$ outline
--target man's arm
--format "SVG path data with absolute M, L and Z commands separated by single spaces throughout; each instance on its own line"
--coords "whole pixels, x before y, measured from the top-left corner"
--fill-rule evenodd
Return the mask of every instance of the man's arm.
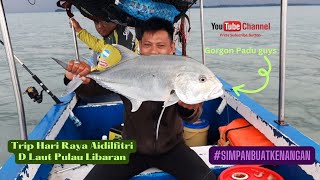
M 78 33 L 78 38 L 86 44 L 87 44 L 87 46 L 97 52 L 101 52 L 103 50 L 104 44 L 105 44 L 103 39 L 99 39 L 92 35 L 87 31 L 81 27 L 79 23 L 73 18 L 71 18 L 71 21 L 72 25 L 77 33 Z
M 77 35 L 80 40 L 84 42 L 87 46 L 95 51 L 100 52 L 102 51 L 104 46 L 105 46 L 105 43 L 103 39 L 99 39 L 94 36 L 87 31 L 88 30 L 83 29 L 77 34 L 79 35 Z

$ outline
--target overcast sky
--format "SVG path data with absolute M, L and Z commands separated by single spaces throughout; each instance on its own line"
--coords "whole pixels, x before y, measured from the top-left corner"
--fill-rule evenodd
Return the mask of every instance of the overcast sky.
M 35 1 L 36 1 L 35 5 L 31 5 L 29 4 L 28 0 L 2 0 L 4 5 L 5 11 L 8 12 L 42 12 L 53 11 L 58 8 L 56 5 L 57 0 L 30 0 L 29 1 L 33 3 Z M 280 3 L 280 0 L 263 0 L 265 1 L 259 0 L 204 0 L 206 6 L 207 5 L 219 5 L 223 4 L 227 5 L 234 4 L 238 5 L 241 4 L 255 4 L 276 3 Z M 290 4 L 291 3 L 305 3 L 320 4 L 320 0 L 288 0 Z M 197 3 L 199 3 L 199 0 L 198 1 Z

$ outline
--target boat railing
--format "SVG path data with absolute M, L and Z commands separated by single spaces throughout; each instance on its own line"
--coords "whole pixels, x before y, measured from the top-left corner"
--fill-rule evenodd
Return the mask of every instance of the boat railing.
M 20 132 L 21 139 L 26 140 L 27 140 L 27 132 L 25 114 L 22 96 L 20 88 L 19 80 L 17 75 L 16 64 L 15 66 L 14 56 L 13 52 L 10 38 L 8 28 L 5 14 L 2 0 L 1 1 L 0 6 L 0 22 L 2 34 L 6 52 L 7 57 L 8 61 L 11 78 L 13 85 L 15 97 L 18 113 L 19 122 Z
M 286 124 L 285 119 L 285 70 L 286 50 L 286 40 L 287 20 L 287 11 L 288 1 L 286 0 L 281 0 L 281 4 L 280 29 L 280 52 L 279 56 L 280 60 L 279 75 L 279 94 L 278 113 L 278 119 L 276 122 L 281 125 L 285 125 Z
M 202 56 L 202 62 L 205 66 L 205 51 L 204 36 L 204 26 L 203 11 L 203 0 L 200 0 L 200 20 L 201 36 L 201 44 L 202 52 L 201 50 Z

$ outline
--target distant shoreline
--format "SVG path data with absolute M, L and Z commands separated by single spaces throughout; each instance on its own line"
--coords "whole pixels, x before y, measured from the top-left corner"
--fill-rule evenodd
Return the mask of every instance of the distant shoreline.
M 66 12 L 66 10 L 64 9 L 57 9 L 53 12 Z
M 222 5 L 206 6 L 202 6 L 205 8 L 220 8 L 237 7 L 257 7 L 274 6 L 280 6 L 280 4 L 251 4 L 253 5 L 247 4 L 249 5 Z M 290 6 L 320 6 L 320 4 L 303 4 L 295 3 L 291 3 L 287 5 Z M 198 5 L 197 6 L 193 6 L 190 8 L 200 8 L 200 6 Z
M 66 10 L 61 8 L 57 9 L 55 9 L 54 12 L 66 12 Z M 72 7 L 72 12 L 74 12 L 78 11 L 78 9 L 74 7 Z

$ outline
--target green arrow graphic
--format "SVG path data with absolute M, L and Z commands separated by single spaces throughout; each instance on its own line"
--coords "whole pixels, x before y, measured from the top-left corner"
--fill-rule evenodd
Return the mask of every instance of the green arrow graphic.
M 268 70 L 267 70 L 263 68 L 259 68 L 258 71 L 259 75 L 261 76 L 265 76 L 266 78 L 266 80 L 263 86 L 255 90 L 248 90 L 242 89 L 245 85 L 246 84 L 242 84 L 237 86 L 232 87 L 233 91 L 235 92 L 237 96 L 240 96 L 240 93 L 238 92 L 249 93 L 256 93 L 261 91 L 266 88 L 269 82 L 269 75 L 272 69 L 272 67 L 269 59 L 268 59 L 265 55 L 264 58 L 266 61 L 268 65 Z

